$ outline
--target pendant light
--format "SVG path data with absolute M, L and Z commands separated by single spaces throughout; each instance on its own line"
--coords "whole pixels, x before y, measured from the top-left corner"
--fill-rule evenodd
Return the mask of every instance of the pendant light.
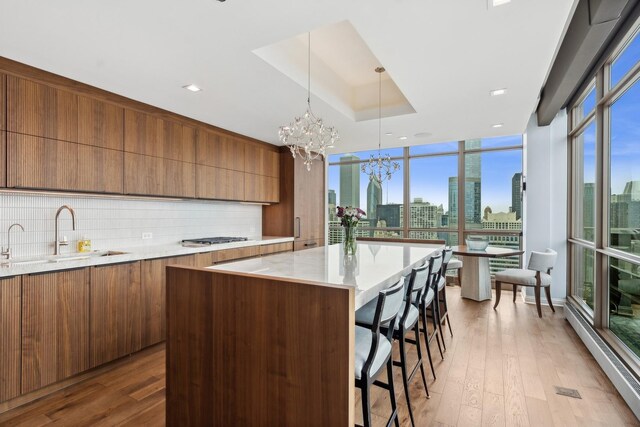
M 338 131 L 332 127 L 326 126 L 321 118 L 318 118 L 312 113 L 310 101 L 310 80 L 311 38 L 308 32 L 308 86 L 307 109 L 302 117 L 295 117 L 294 121 L 287 126 L 281 126 L 279 129 L 279 138 L 281 142 L 289 148 L 294 158 L 298 156 L 302 158 L 308 171 L 310 171 L 312 162 L 317 159 L 325 156 L 326 149 L 332 147 L 339 139 Z
M 391 180 L 392 174 L 399 170 L 400 166 L 399 163 L 391 160 L 389 154 L 381 155 L 381 76 L 385 69 L 384 67 L 378 67 L 374 70 L 379 76 L 379 87 L 378 128 L 378 154 L 377 158 L 371 155 L 369 161 L 362 164 L 361 168 L 362 172 L 368 175 L 370 180 L 374 180 L 381 184 L 384 180 Z

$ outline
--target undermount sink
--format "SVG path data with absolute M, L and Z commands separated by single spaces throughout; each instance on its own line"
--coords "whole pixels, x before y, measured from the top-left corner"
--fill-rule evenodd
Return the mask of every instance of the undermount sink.
M 87 253 L 79 253 L 62 255 L 52 256 L 34 259 L 22 260 L 10 260 L 2 262 L 1 265 L 4 267 L 33 265 L 51 263 L 58 263 L 82 260 L 99 257 L 124 255 L 129 253 L 126 252 L 108 250 L 106 251 L 98 251 Z

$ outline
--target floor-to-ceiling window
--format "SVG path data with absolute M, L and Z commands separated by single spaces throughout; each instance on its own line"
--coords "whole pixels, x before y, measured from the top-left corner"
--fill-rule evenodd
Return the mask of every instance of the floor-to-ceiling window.
M 522 223 L 522 135 L 505 137 L 446 142 L 385 150 L 401 167 L 390 180 L 379 184 L 360 171 L 360 166 L 369 159 L 370 152 L 332 155 L 329 159 L 328 203 L 329 207 L 329 244 L 342 241 L 342 229 L 335 215 L 335 206 L 359 206 L 367 212 L 367 219 L 359 224 L 358 235 L 384 238 L 403 237 L 426 240 L 441 239 L 452 245 L 463 243 L 465 237 L 472 235 L 486 235 L 494 246 L 521 247 Z M 519 257 L 492 262 L 492 272 L 520 265 Z
M 569 253 L 570 277 L 570 300 L 582 308 L 595 327 L 603 331 L 603 336 L 637 367 L 640 363 L 640 37 L 637 26 L 597 72 L 595 79 L 570 107 L 571 115 L 570 128 L 571 158 L 570 179 L 571 185 Z

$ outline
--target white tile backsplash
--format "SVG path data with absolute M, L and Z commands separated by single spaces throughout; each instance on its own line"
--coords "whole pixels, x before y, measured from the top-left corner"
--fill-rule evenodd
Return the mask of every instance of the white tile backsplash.
M 55 237 L 55 214 L 58 208 L 65 204 L 73 208 L 76 214 L 76 231 L 72 230 L 71 215 L 65 210 L 60 217 L 60 236 L 66 235 L 71 245 L 62 248 L 63 253 L 76 251 L 77 241 L 85 235 L 91 240 L 93 249 L 102 250 L 173 243 L 189 238 L 220 236 L 238 236 L 256 239 L 261 237 L 262 206 L 228 202 L 111 198 L 77 195 L 53 195 L 22 193 L 0 193 L 0 246 L 7 247 L 7 228 L 16 221 L 24 226 L 26 232 L 21 232 L 17 227 L 13 229 L 11 239 L 13 257 L 30 257 L 53 254 L 53 244 Z M 142 233 L 153 233 L 153 239 L 142 239 Z

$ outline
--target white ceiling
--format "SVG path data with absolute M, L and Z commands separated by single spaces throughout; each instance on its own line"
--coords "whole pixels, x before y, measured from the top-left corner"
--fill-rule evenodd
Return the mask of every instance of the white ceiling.
M 576 0 L 515 0 L 503 6 L 489 7 L 486 0 L 295 0 L 228 0 L 223 3 L 213 0 L 110 0 L 60 0 L 56 1 L 0 0 L 0 55 L 264 141 L 277 144 L 277 128 L 303 113 L 306 107 L 306 89 L 255 55 L 254 50 L 328 25 L 348 20 L 395 82 L 417 113 L 383 119 L 382 130 L 394 136 L 383 136 L 383 146 L 393 146 L 522 133 L 531 114 Z M 314 113 L 339 130 L 342 139 L 333 152 L 367 149 L 377 146 L 377 122 L 373 120 L 356 122 L 312 95 Z M 194 82 L 204 90 L 193 94 L 180 87 Z M 490 89 L 509 88 L 506 96 L 489 97 Z M 431 136 L 417 139 L 412 135 L 427 131 Z M 490 128 L 493 123 L 505 123 L 501 129 Z M 403 134 L 410 137 L 405 142 L 396 139 Z

